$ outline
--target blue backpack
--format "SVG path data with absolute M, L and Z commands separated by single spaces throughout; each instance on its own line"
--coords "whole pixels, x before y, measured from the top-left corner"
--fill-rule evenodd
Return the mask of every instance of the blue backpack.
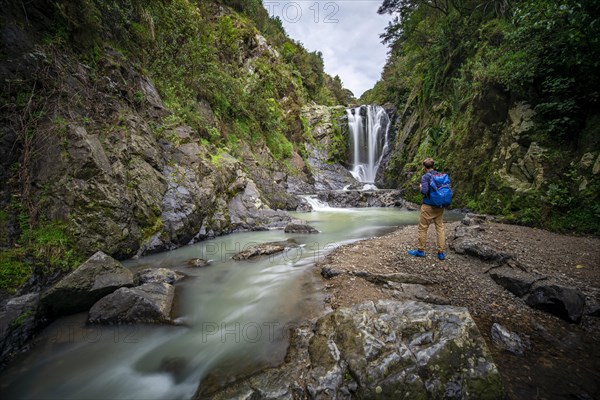
M 444 173 L 431 174 L 429 197 L 429 199 L 434 206 L 439 207 L 446 207 L 451 204 L 452 196 L 452 191 L 450 185 L 450 180 L 448 175 Z

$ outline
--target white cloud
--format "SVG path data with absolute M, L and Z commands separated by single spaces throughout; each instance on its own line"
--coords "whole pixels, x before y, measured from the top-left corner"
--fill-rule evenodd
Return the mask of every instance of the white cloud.
M 387 56 L 387 48 L 381 42 L 380 36 L 390 19 L 389 15 L 379 16 L 376 11 L 381 4 L 381 0 L 343 0 L 331 1 L 299 0 L 293 1 L 263 0 L 263 3 L 272 16 L 279 16 L 290 37 L 303 43 L 309 51 L 322 51 L 326 72 L 333 76 L 339 75 L 346 87 L 352 90 L 357 98 L 366 90 L 372 88 L 379 78 Z

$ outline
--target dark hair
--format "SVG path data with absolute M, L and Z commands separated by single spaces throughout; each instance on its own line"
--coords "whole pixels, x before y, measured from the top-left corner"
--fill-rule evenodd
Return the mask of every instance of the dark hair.
M 432 158 L 428 158 L 424 160 L 422 164 L 423 164 L 424 167 L 428 169 L 432 169 L 434 166 L 434 160 Z

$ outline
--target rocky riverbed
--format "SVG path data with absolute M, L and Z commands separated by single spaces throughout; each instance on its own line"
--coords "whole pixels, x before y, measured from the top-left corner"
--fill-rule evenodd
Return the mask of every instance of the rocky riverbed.
M 362 241 L 341 247 L 316 266 L 316 271 L 323 276 L 327 306 L 334 310 L 366 301 L 392 300 L 412 300 L 466 307 L 475 321 L 490 349 L 510 398 L 567 399 L 591 399 L 600 397 L 600 322 L 598 316 L 598 302 L 600 298 L 600 238 L 560 235 L 536 229 L 493 222 L 489 217 L 445 224 L 449 247 L 446 261 L 438 261 L 435 251 L 428 251 L 425 258 L 410 257 L 406 252 L 416 244 L 417 226 L 407 226 L 385 236 Z M 569 320 L 567 315 L 549 307 L 528 305 L 544 283 L 548 287 L 559 288 L 577 304 L 566 307 L 576 308 L 579 300 L 584 299 L 578 324 Z M 522 278 L 520 282 L 533 280 L 519 297 L 493 279 L 494 272 L 509 271 Z M 435 242 L 433 227 L 428 238 L 430 246 Z M 512 341 L 505 335 L 514 335 Z M 556 298 L 549 301 L 559 303 Z

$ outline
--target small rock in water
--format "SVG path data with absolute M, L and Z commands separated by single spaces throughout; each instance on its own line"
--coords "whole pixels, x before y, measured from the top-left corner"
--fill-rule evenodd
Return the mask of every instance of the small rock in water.
M 528 340 L 523 340 L 520 336 L 515 333 L 510 331 L 506 328 L 498 323 L 494 323 L 491 329 L 492 342 L 497 346 L 514 354 L 523 355 L 530 347 Z
M 205 267 L 209 265 L 210 263 L 210 261 L 199 258 L 194 258 L 189 260 L 185 263 L 190 267 Z
M 136 274 L 134 280 L 137 285 L 141 285 L 145 283 L 163 283 L 173 284 L 184 276 L 174 271 L 164 268 L 149 268 L 140 271 Z
M 172 375 L 176 383 L 182 382 L 185 377 L 189 362 L 185 359 L 180 357 L 167 357 L 162 360 L 159 367 L 160 372 L 168 373 Z
M 303 223 L 290 223 L 285 227 L 284 232 L 287 233 L 301 233 L 308 234 L 319 233 L 319 231 L 313 227 L 307 224 Z
M 236 254 L 232 258 L 235 260 L 247 260 L 254 257 L 265 255 L 269 255 L 281 252 L 288 248 L 294 248 L 299 247 L 297 243 L 294 239 L 289 239 L 285 241 L 263 243 L 249 247 L 242 251 Z

